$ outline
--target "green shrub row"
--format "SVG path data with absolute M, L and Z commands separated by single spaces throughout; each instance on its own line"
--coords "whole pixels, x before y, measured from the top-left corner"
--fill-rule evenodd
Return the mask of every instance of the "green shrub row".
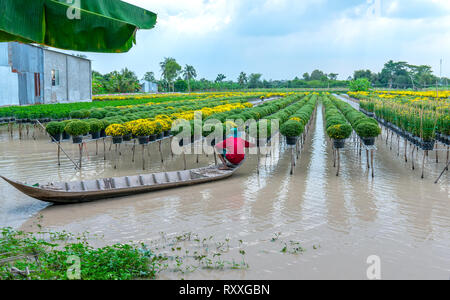
M 309 122 L 311 118 L 317 104 L 318 96 L 314 94 L 305 105 L 292 115 L 291 114 L 290 119 L 283 124 L 280 129 L 281 134 L 287 137 L 297 137 L 301 135 L 304 131 L 306 126 Z
M 335 106 L 340 110 L 356 132 L 360 138 L 373 138 L 378 137 L 381 133 L 381 129 L 375 119 L 368 117 L 364 114 L 354 108 L 348 103 L 331 96 L 331 99 Z
M 325 113 L 326 131 L 328 136 L 332 139 L 337 140 L 341 140 L 346 139 L 350 137 L 352 133 L 352 127 L 347 121 L 345 117 L 341 112 L 335 105 L 331 99 L 326 95 L 322 97 L 322 102 L 325 108 Z

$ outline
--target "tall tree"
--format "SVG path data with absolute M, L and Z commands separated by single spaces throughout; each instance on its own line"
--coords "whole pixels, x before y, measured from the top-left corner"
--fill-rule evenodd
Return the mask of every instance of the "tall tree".
M 241 72 L 238 78 L 238 84 L 242 87 L 246 87 L 247 83 L 248 83 L 247 74 L 245 72 Z
M 197 73 L 194 67 L 190 65 L 186 65 L 183 71 L 183 75 L 188 85 L 188 91 L 191 92 L 191 79 L 193 79 L 197 77 Z
M 335 73 L 330 73 L 329 75 L 328 73 L 328 78 L 333 81 L 337 80 L 337 78 L 339 74 Z
M 182 68 L 177 62 L 174 58 L 165 58 L 163 62 L 160 63 L 162 73 L 162 77 L 168 82 L 169 88 L 170 90 L 170 86 L 172 87 L 172 91 L 174 91 L 173 81 L 174 83 L 174 81 L 177 77 L 182 69 Z
M 306 81 L 310 81 L 310 77 L 309 72 L 308 74 L 307 72 L 303 74 L 303 79 Z
M 249 88 L 258 88 L 262 86 L 262 84 L 261 80 L 262 74 L 257 73 L 254 73 L 250 74 L 248 82 Z
M 322 71 L 318 70 L 314 70 L 311 74 L 310 78 L 311 82 L 313 80 L 325 81 L 329 79 L 328 78 L 326 74 Z
M 156 82 L 156 80 L 154 72 L 146 72 L 144 75 L 143 80 L 150 82 Z
M 227 77 L 223 74 L 218 74 L 215 81 L 216 83 L 220 83 L 224 81 L 226 78 Z

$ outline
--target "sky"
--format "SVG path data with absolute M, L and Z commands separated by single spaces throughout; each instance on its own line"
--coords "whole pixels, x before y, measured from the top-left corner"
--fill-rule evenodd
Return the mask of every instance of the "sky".
M 240 72 L 263 74 L 263 79 L 292 79 L 297 76 L 301 78 L 304 73 L 319 69 L 327 73 L 339 73 L 339 79 L 347 79 L 355 70 L 368 69 L 379 72 L 388 60 L 404 61 L 419 65 L 425 64 L 433 67 L 435 74 L 439 75 L 440 60 L 443 59 L 443 76 L 450 77 L 450 0 L 219 0 L 125 0 L 129 2 L 158 14 L 158 22 L 154 30 L 140 30 L 137 34 L 137 45 L 126 54 L 86 54 L 93 62 L 93 69 L 105 73 L 127 67 L 137 73 L 140 79 L 146 71 L 154 71 L 158 79 L 161 75 L 159 64 L 165 57 L 173 57 L 183 66 L 187 64 L 195 66 L 199 78 L 215 79 L 218 73 L 226 74 L 228 80 L 236 80 Z

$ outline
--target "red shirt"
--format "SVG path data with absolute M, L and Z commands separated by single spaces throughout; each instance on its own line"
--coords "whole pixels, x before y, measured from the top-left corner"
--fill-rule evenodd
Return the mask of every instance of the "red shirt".
M 228 138 L 222 142 L 216 145 L 216 148 L 220 150 L 226 150 L 226 156 L 227 160 L 233 164 L 238 165 L 245 159 L 245 148 L 247 148 L 251 147 L 251 144 L 247 141 L 246 141 L 241 138 L 235 138 L 232 137 Z

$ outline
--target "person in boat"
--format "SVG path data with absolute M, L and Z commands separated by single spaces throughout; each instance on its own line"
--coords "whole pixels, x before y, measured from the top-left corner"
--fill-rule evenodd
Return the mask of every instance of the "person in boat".
M 257 146 L 241 138 L 240 134 L 237 128 L 233 128 L 230 135 L 227 139 L 220 143 L 215 146 L 219 154 L 218 155 L 219 159 L 223 162 L 223 166 L 218 169 L 222 170 L 229 170 L 240 166 L 245 159 L 245 148 L 251 148 Z

